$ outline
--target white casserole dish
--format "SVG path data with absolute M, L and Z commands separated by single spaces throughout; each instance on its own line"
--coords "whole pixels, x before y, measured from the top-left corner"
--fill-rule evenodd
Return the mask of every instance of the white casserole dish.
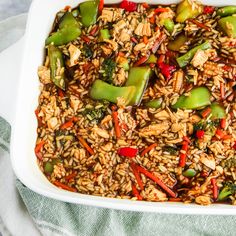
M 215 204 L 208 206 L 202 206 L 193 204 L 189 204 L 166 202 L 162 203 L 152 202 L 145 202 L 126 200 L 115 199 L 92 196 L 70 192 L 57 188 L 48 181 L 40 170 L 37 165 L 34 149 L 36 138 L 36 132 L 37 124 L 34 112 L 37 106 L 39 91 L 39 83 L 37 73 L 38 66 L 42 64 L 44 56 L 44 45 L 45 39 L 49 33 L 56 13 L 67 5 L 74 7 L 85 0 L 35 0 L 32 5 L 29 14 L 25 38 L 24 52 L 21 72 L 17 96 L 17 104 L 15 120 L 13 122 L 13 128 L 11 144 L 11 160 L 16 176 L 29 188 L 38 193 L 55 199 L 73 203 L 124 210 L 157 212 L 162 213 L 195 214 L 236 215 L 236 206 L 220 204 Z M 206 0 L 202 3 L 209 5 L 218 5 L 216 6 L 235 4 L 235 0 L 230 0 L 226 1 L 220 0 Z M 180 2 L 177 0 L 145 0 L 145 2 L 153 4 L 161 3 L 167 4 Z M 105 3 L 116 3 L 121 1 L 107 1 Z M 134 2 L 144 2 L 143 0 Z

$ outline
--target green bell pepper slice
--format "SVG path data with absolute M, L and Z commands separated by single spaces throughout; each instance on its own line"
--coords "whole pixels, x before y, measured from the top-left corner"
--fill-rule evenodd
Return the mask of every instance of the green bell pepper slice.
M 64 14 L 61 19 L 59 25 L 57 32 L 52 33 L 52 35 L 47 38 L 45 43 L 48 45 L 52 43 L 57 46 L 63 45 L 68 43 L 74 40 L 78 37 L 80 36 L 81 32 L 80 26 L 79 24 L 71 12 L 68 12 Z
M 226 113 L 224 107 L 218 103 L 214 102 L 216 103 L 212 103 L 210 107 L 211 109 L 211 119 L 222 119 L 226 118 Z
M 195 54 L 198 50 L 203 50 L 210 49 L 211 47 L 211 45 L 209 41 L 207 41 L 202 44 L 193 48 L 187 52 L 187 53 L 182 56 L 177 58 L 177 61 L 180 67 L 184 67 L 191 61 Z
M 146 62 L 147 64 L 156 63 L 157 61 L 157 57 L 153 54 L 151 54 Z
M 44 166 L 44 172 L 47 174 L 51 174 L 53 172 L 54 166 L 51 162 L 46 162 Z
M 119 98 L 123 98 L 125 100 L 125 104 L 127 105 L 131 103 L 132 98 L 134 95 L 136 90 L 135 86 L 119 87 L 114 86 L 107 83 L 101 80 L 95 80 L 90 90 L 90 97 L 95 100 L 106 100 L 115 103 L 117 103 L 117 99 Z
M 48 52 L 50 67 L 50 76 L 52 81 L 55 85 L 63 90 L 65 90 L 66 84 L 65 70 L 63 56 L 62 52 L 55 46 L 51 44 L 51 45 L 48 46 Z
M 176 22 L 180 23 L 184 23 L 186 20 L 197 17 L 199 15 L 203 12 L 203 6 L 196 3 L 194 3 L 195 7 L 193 8 L 192 4 L 187 0 L 184 0 L 178 4 L 176 12 L 177 14 L 176 18 Z
M 229 37 L 236 38 L 236 15 L 232 15 L 232 16 L 225 17 L 220 19 L 218 22 L 218 23 L 220 27 Z
M 236 14 L 236 6 L 225 6 L 227 7 L 223 7 L 217 10 L 217 15 L 222 16 L 229 16 L 235 14 Z
M 182 46 L 186 43 L 188 39 L 184 34 L 181 34 L 177 36 L 174 40 L 169 42 L 167 46 L 168 48 L 169 49 L 173 51 L 179 51 Z
M 151 74 L 151 70 L 150 67 L 132 67 L 129 72 L 128 78 L 126 83 L 125 86 L 135 86 L 136 88 L 136 89 L 135 93 L 130 102 L 130 105 L 139 105 L 141 101 L 142 96 L 147 85 Z
M 181 109 L 199 109 L 206 106 L 210 105 L 210 99 L 211 95 L 209 90 L 205 87 L 196 87 L 198 88 L 194 88 L 189 92 L 189 96 L 183 95 L 180 96 L 177 101 L 173 106 L 172 104 L 172 108 L 176 109 L 180 108 Z
M 81 17 L 81 21 L 84 26 L 87 27 L 96 23 L 98 12 L 99 1 L 97 0 L 93 0 L 95 1 L 87 1 L 80 4 L 79 7 Z
M 111 36 L 109 30 L 107 29 L 101 29 L 99 32 L 99 36 L 98 40 L 101 42 L 102 42 L 106 39 L 110 39 Z
M 163 100 L 161 97 L 153 100 L 147 101 L 149 102 L 144 103 L 144 106 L 149 108 L 153 108 L 157 109 L 160 108 L 163 101 Z
M 192 169 L 188 169 L 186 170 L 182 173 L 183 175 L 183 176 L 191 178 L 193 177 L 197 174 L 196 170 Z
M 125 105 L 138 105 L 141 103 L 141 99 L 148 82 L 149 78 L 151 74 L 151 69 L 148 67 L 134 67 L 130 69 L 128 78 L 126 83 L 124 87 L 117 87 L 109 84 L 101 80 L 96 80 L 93 84 L 90 90 L 90 97 L 95 100 L 106 100 L 115 103 L 117 103 L 117 98 L 121 97 L 125 99 Z
M 175 23 L 174 25 L 174 21 L 170 18 L 165 18 L 167 19 L 162 19 L 160 20 L 160 24 L 165 27 L 166 30 L 170 33 L 172 33 L 174 29 Z

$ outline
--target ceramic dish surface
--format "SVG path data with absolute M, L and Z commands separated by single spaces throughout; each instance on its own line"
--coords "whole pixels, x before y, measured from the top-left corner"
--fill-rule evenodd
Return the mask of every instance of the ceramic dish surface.
M 16 175 L 22 182 L 25 186 L 38 193 L 51 198 L 67 202 L 115 209 L 136 211 L 181 214 L 204 214 L 227 215 L 236 215 L 235 206 L 223 204 L 214 204 L 207 206 L 203 206 L 192 204 L 187 204 L 171 202 L 153 202 L 135 201 L 120 199 L 116 199 L 86 195 L 84 194 L 69 192 L 58 188 L 50 183 L 45 177 L 38 167 L 34 151 L 36 137 L 37 121 L 35 117 L 34 111 L 38 104 L 39 88 L 39 84 L 37 72 L 39 64 L 40 66 L 44 59 L 44 51 L 45 41 L 51 29 L 56 13 L 68 5 L 75 7 L 85 0 L 35 0 L 32 4 L 28 18 L 25 40 L 19 85 L 17 95 L 17 106 L 15 119 L 13 121 L 13 128 L 11 144 L 11 161 Z M 205 5 L 224 6 L 227 2 L 219 0 L 206 0 L 201 2 Z M 177 3 L 180 1 L 172 0 L 144 0 L 150 4 L 166 4 Z M 235 4 L 235 0 L 229 0 L 226 5 L 231 5 Z M 105 4 L 118 3 L 121 1 L 105 1 Z M 133 1 L 141 3 L 144 1 Z

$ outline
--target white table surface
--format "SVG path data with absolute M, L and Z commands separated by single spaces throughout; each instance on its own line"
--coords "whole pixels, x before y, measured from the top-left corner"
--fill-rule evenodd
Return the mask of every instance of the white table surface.
M 0 21 L 5 19 L 11 16 L 14 16 L 28 11 L 30 4 L 32 0 L 0 0 Z

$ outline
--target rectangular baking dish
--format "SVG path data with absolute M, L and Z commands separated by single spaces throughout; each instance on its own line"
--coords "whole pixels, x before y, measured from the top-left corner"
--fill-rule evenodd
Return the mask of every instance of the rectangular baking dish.
M 23 55 L 19 85 L 17 95 L 16 115 L 13 124 L 13 128 L 11 144 L 11 160 L 16 176 L 29 188 L 38 193 L 48 197 L 67 202 L 115 209 L 136 211 L 164 213 L 187 214 L 204 214 L 227 215 L 236 215 L 236 206 L 220 204 L 215 204 L 208 206 L 203 206 L 192 204 L 188 204 L 168 202 L 145 202 L 107 198 L 74 193 L 63 190 L 56 187 L 49 182 L 38 168 L 34 151 L 37 124 L 34 112 L 38 102 L 39 88 L 39 83 L 37 73 L 38 66 L 42 64 L 44 56 L 44 45 L 45 39 L 49 33 L 56 13 L 67 5 L 74 7 L 85 0 L 35 0 L 31 6 L 28 18 Z M 207 5 L 218 5 L 216 6 L 235 4 L 235 0 L 230 0 L 226 1 L 220 0 L 206 0 L 202 2 Z M 178 0 L 144 0 L 148 3 L 155 4 L 163 4 L 178 3 Z M 121 1 L 109 0 L 104 3 L 117 3 Z M 136 2 L 144 2 L 144 1 L 134 1 Z

